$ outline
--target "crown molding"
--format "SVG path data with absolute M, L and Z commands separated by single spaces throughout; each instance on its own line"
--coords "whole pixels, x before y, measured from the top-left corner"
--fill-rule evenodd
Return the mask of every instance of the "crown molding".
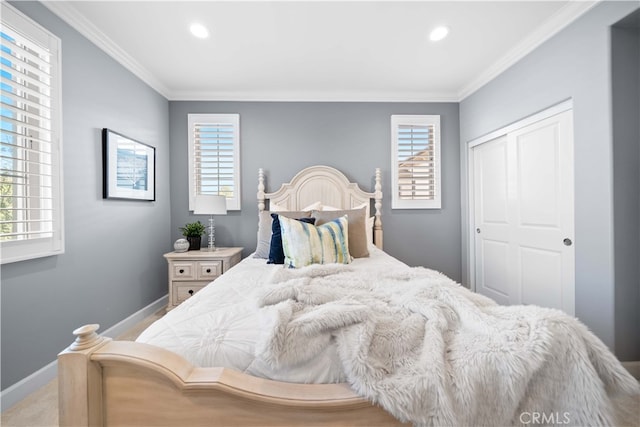
M 161 82 L 150 72 L 101 31 L 89 20 L 72 6 L 66 2 L 62 1 L 43 1 L 42 4 L 94 44 L 159 93 L 167 99 L 170 90 Z
M 256 102 L 414 102 L 418 103 L 431 102 L 459 102 L 456 94 L 447 93 L 401 92 L 385 93 L 369 91 L 365 92 L 339 91 L 332 92 L 322 91 L 266 91 L 262 92 L 224 91 L 181 91 L 171 93 L 168 99 L 172 101 L 233 101 Z
M 594 1 L 570 1 L 547 20 L 513 49 L 508 52 L 476 78 L 460 90 L 457 97 L 460 102 L 505 71 L 524 57 L 572 23 L 578 18 L 591 9 L 602 0 L 596 0 Z

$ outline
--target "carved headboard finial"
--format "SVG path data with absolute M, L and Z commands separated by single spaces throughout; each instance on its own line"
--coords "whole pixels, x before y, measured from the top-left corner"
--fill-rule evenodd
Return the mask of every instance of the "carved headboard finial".
M 76 340 L 70 345 L 69 349 L 73 351 L 77 351 L 86 349 L 94 346 L 104 341 L 104 337 L 100 336 L 96 332 L 99 328 L 99 324 L 88 324 L 90 325 L 85 325 L 73 331 L 73 334 L 76 335 Z

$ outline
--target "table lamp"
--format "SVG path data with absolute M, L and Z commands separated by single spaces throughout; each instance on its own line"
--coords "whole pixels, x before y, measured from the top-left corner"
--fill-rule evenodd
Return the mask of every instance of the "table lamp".
M 208 251 L 215 251 L 215 236 L 214 219 L 213 215 L 226 215 L 227 211 L 226 206 L 226 196 L 222 195 L 199 195 L 196 199 L 194 214 L 210 215 L 209 221 L 208 238 Z

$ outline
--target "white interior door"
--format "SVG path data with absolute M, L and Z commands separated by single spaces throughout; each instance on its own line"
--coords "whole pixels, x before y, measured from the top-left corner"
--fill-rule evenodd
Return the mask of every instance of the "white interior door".
M 511 236 L 508 176 L 508 137 L 504 135 L 474 148 L 473 158 L 475 207 L 476 221 L 475 257 L 476 261 L 476 291 L 491 298 L 502 305 L 511 303 L 510 297 L 513 293 L 510 287 L 512 280 L 510 276 L 509 266 L 513 264 L 510 245 Z
M 475 238 L 474 247 L 476 291 L 488 296 L 502 304 L 532 304 L 561 309 L 572 315 L 575 311 L 574 236 L 573 153 L 572 114 L 570 110 L 513 130 L 472 148 L 473 186 Z

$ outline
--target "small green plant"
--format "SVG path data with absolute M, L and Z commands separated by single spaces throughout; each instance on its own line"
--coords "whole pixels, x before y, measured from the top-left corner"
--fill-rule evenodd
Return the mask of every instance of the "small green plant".
M 195 237 L 202 236 L 205 232 L 205 226 L 199 221 L 192 223 L 188 223 L 183 227 L 179 227 L 179 229 L 185 237 Z

